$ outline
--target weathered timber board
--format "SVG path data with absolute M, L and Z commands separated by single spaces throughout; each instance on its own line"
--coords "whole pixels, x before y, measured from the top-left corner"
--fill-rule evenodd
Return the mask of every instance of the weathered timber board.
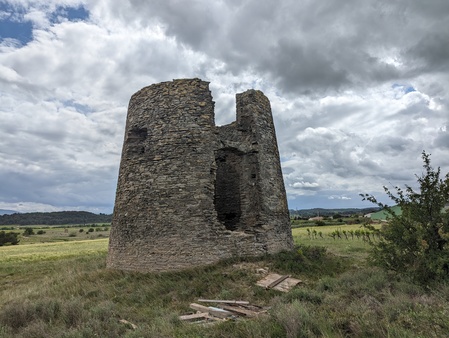
M 269 289 L 271 288 L 279 291 L 286 292 L 287 292 L 292 288 L 298 284 L 301 283 L 301 280 L 293 278 L 292 277 L 278 274 L 272 273 L 255 283 L 259 286 Z
M 196 300 L 199 302 L 213 303 L 217 303 L 217 304 L 221 303 L 228 304 L 248 305 L 249 303 L 248 301 L 232 300 L 219 300 L 201 299 Z
M 232 314 L 232 313 L 228 311 L 221 309 L 209 307 L 194 303 L 189 304 L 190 308 L 201 312 L 205 312 L 210 314 L 212 316 L 220 318 L 227 318 L 233 315 Z
M 221 307 L 226 310 L 233 312 L 234 312 L 240 315 L 244 315 L 247 317 L 255 317 L 260 313 L 251 310 L 240 307 L 228 305 L 222 305 Z

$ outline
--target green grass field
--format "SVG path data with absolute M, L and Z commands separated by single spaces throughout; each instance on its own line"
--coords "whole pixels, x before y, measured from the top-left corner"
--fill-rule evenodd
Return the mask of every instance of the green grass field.
M 57 243 L 58 229 L 46 243 L 37 243 L 37 239 L 29 238 L 29 243 L 21 240 L 20 245 L 0 247 L 0 337 L 221 337 L 445 337 L 449 336 L 449 285 L 435 285 L 427 289 L 418 286 L 398 275 L 369 266 L 366 260 L 370 247 L 367 241 L 359 239 L 333 239 L 327 235 L 340 226 L 308 228 L 322 232 L 324 238 L 308 236 L 306 228 L 293 229 L 294 240 L 299 246 L 295 252 L 255 258 L 227 260 L 215 265 L 170 273 L 131 273 L 106 269 L 107 238 L 85 239 L 85 233 L 65 241 L 66 232 Z M 177 315 L 189 313 L 189 304 L 199 298 L 247 300 L 255 304 L 271 307 L 266 315 L 253 319 L 230 321 L 207 327 L 182 323 Z M 255 271 L 261 267 L 268 267 L 270 271 L 291 275 L 304 281 L 301 285 L 288 293 L 262 289 L 254 284 L 261 277 Z M 136 329 L 119 321 L 126 320 L 136 325 Z M 93 232 L 94 236 L 103 232 Z
M 46 260 L 62 259 L 70 257 L 76 257 L 107 252 L 108 238 L 101 238 L 103 239 L 81 240 L 74 240 L 67 242 L 53 242 L 15 245 L 5 246 L 0 248 L 0 261 L 3 263 L 16 263 L 28 261 L 31 262 Z
M 291 230 L 296 244 L 318 246 L 327 248 L 329 252 L 335 255 L 349 257 L 361 263 L 367 256 L 370 246 L 369 242 L 360 238 L 349 236 L 348 232 L 363 229 L 361 225 L 358 224 L 338 226 L 318 226 L 295 228 Z M 342 238 L 333 238 L 329 235 L 336 230 L 342 231 L 343 230 L 347 231 L 348 240 L 341 234 Z M 311 232 L 316 231 L 316 236 L 309 235 L 308 228 Z M 320 232 L 322 236 L 319 235 Z
M 29 236 L 21 236 L 19 245 L 27 244 L 69 241 L 76 241 L 103 238 L 108 238 L 110 225 L 109 224 L 92 226 L 75 226 L 71 225 L 65 226 L 44 226 L 38 225 L 30 227 L 24 226 L 17 226 L 12 230 L 5 230 L 8 232 L 14 232 L 22 234 L 26 228 L 33 228 L 35 235 Z M 38 234 L 39 231 L 44 233 Z

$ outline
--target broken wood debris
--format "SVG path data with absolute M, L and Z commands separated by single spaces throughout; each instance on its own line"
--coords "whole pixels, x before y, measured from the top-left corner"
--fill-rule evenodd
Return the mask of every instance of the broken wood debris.
M 257 311 L 255 311 L 251 309 L 249 309 L 243 306 L 242 306 L 222 305 L 221 307 L 225 310 L 227 310 L 236 314 L 240 316 L 252 317 L 256 317 L 261 313 L 267 312 L 263 310 Z
M 120 319 L 119 322 L 126 325 L 127 326 L 132 329 L 135 330 L 138 328 L 137 325 L 134 324 L 124 319 Z
M 196 300 L 199 302 L 208 303 L 220 303 L 231 304 L 248 305 L 249 303 L 248 301 L 230 300 L 217 300 L 201 299 Z
M 207 324 L 213 322 L 217 322 L 240 318 L 241 317 L 246 317 L 250 318 L 255 317 L 267 310 L 251 304 L 247 301 L 225 300 L 220 300 L 198 299 L 198 302 L 210 303 L 214 303 L 218 306 L 206 306 L 192 302 L 189 307 L 192 309 L 197 311 L 197 313 L 178 316 L 180 320 L 198 324 Z
M 220 319 L 209 315 L 209 313 L 199 312 L 198 312 L 194 314 L 184 315 L 179 316 L 179 319 L 185 321 L 193 320 L 198 319 L 205 319 L 218 320 L 222 320 Z
M 257 282 L 256 284 L 267 289 L 274 289 L 279 291 L 286 292 L 290 291 L 293 287 L 302 282 L 301 280 L 292 277 L 288 275 L 281 275 L 272 273 Z
M 199 304 L 193 303 L 191 303 L 189 307 L 194 310 L 201 311 L 199 312 L 207 313 L 210 315 L 215 317 L 224 319 L 232 316 L 232 313 L 223 309 L 222 309 L 215 307 L 207 307 Z

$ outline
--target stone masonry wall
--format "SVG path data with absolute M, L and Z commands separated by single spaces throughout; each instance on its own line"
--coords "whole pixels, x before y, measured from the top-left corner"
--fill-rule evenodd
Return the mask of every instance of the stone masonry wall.
M 257 255 L 291 249 L 293 245 L 283 182 L 276 139 L 269 101 L 260 91 L 250 90 L 237 96 L 237 121 L 217 128 L 214 122 L 214 103 L 207 82 L 196 79 L 184 79 L 152 85 L 144 88 L 132 96 L 129 106 L 111 231 L 107 264 L 110 268 L 139 271 L 166 271 L 213 263 L 221 259 L 237 255 Z

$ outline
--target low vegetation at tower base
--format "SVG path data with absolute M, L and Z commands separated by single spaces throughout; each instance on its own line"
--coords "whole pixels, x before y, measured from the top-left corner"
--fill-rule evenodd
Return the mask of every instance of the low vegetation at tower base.
M 127 272 L 105 269 L 107 239 L 84 241 L 82 250 L 58 256 L 52 254 L 24 255 L 28 248 L 35 250 L 42 244 L 22 245 L 23 256 L 9 255 L 8 251 L 19 246 L 2 247 L 0 253 L 0 337 L 147 337 L 386 337 L 441 337 L 449 335 L 449 286 L 443 283 L 434 285 L 432 289 L 426 289 L 403 276 L 371 266 L 365 260 L 370 245 L 357 246 L 357 252 L 336 248 L 329 250 L 319 246 L 308 246 L 318 240 L 296 235 L 295 239 L 299 244 L 294 251 L 254 258 L 225 260 L 213 265 L 176 272 L 152 273 Z M 180 322 L 179 315 L 189 313 L 189 304 L 199 298 L 248 300 L 253 304 L 270 307 L 267 314 L 256 318 L 225 322 L 206 327 Z M 255 285 L 260 276 L 255 271 L 261 267 L 283 274 L 292 274 L 304 282 L 288 293 L 264 289 Z M 76 242 L 67 242 L 60 246 L 76 246 Z M 56 249 L 59 245 L 51 243 Z

